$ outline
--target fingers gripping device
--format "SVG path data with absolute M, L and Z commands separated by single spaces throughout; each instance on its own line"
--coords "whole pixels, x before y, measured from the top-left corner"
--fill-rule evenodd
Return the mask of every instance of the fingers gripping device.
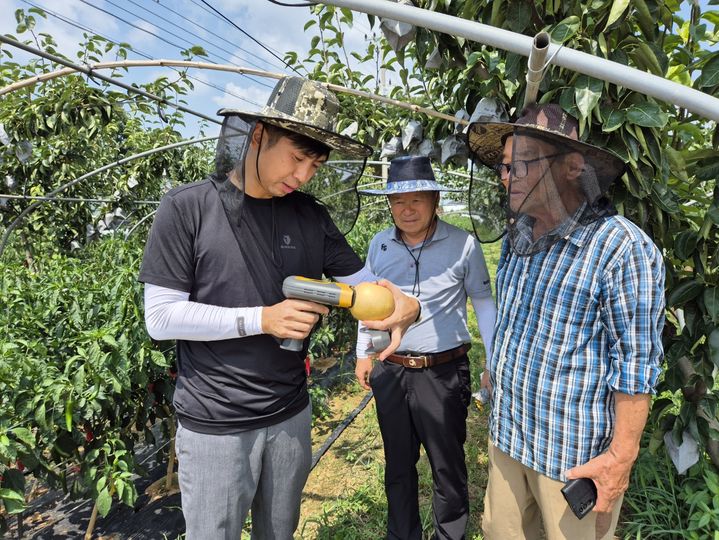
M 337 282 L 317 280 L 299 276 L 289 276 L 283 280 L 282 291 L 286 298 L 304 300 L 331 306 L 351 309 L 356 303 L 358 291 L 352 286 Z M 390 345 L 389 333 L 385 331 L 366 329 L 370 336 L 372 346 L 370 352 L 378 352 Z M 302 350 L 304 340 L 286 338 L 281 341 L 280 347 L 285 350 L 296 351 Z

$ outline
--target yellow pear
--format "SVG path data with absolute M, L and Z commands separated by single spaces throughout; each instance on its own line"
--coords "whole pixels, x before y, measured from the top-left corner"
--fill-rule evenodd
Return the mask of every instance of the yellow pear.
M 363 282 L 354 287 L 355 294 L 353 306 L 350 309 L 351 314 L 358 320 L 381 320 L 387 318 L 394 310 L 394 299 L 390 290 L 374 283 L 368 282 Z

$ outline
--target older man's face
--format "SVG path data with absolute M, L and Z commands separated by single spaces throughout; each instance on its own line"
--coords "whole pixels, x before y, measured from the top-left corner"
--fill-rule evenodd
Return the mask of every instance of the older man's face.
M 546 141 L 531 136 L 515 135 L 508 138 L 504 147 L 502 164 L 500 168 L 501 180 L 507 190 L 510 208 L 513 212 L 525 214 L 544 222 L 547 227 L 554 227 L 560 223 L 581 204 L 579 187 L 576 181 L 583 161 L 577 152 L 569 152 Z
M 430 228 L 434 217 L 438 198 L 438 192 L 434 191 L 423 191 L 421 192 L 415 192 L 389 195 L 388 197 L 393 218 L 396 225 L 406 236 L 413 240 L 417 238 L 422 239 Z

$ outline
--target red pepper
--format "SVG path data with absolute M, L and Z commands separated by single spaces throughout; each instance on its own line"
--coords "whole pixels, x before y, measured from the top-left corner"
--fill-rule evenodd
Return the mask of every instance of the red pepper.
M 308 356 L 306 356 L 305 361 L 305 370 L 306 376 L 308 376 L 309 378 L 310 372 L 310 365 L 311 367 L 310 361 L 310 357 Z
M 19 460 L 16 460 L 16 468 L 21 472 L 25 471 L 25 467 L 21 460 L 17 459 Z

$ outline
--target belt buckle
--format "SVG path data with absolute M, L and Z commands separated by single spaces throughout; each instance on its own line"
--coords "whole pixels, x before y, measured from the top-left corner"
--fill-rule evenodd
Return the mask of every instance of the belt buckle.
M 428 358 L 425 354 L 420 356 L 408 356 L 405 363 L 405 367 L 417 369 L 426 368 Z

